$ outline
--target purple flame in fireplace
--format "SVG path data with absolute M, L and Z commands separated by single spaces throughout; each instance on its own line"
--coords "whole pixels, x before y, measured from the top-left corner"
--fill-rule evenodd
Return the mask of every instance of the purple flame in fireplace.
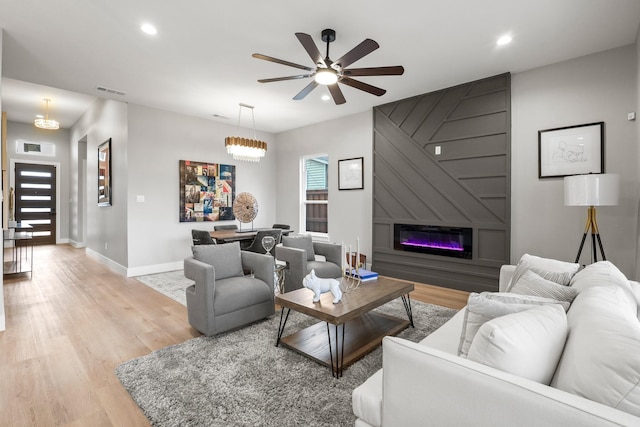
M 436 241 L 438 242 L 432 241 L 415 240 L 407 239 L 409 240 L 402 241 L 401 244 L 406 246 L 410 246 L 426 248 L 442 249 L 447 250 L 458 251 L 462 252 L 464 249 L 461 243 L 456 241 Z

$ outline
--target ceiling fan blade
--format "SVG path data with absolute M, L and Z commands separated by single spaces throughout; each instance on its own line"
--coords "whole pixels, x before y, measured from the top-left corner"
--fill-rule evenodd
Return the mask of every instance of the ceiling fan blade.
M 260 59 L 284 65 L 301 69 L 308 71 L 316 71 L 314 70 L 316 69 L 305 66 L 297 64 L 287 61 L 279 59 L 265 55 L 257 53 L 255 53 L 251 56 L 257 59 Z
M 404 68 L 401 66 L 388 66 L 386 67 L 379 67 L 363 68 L 355 69 L 343 70 L 343 75 L 350 76 L 373 76 L 396 75 L 402 75 L 404 72 Z
M 328 85 L 328 88 L 336 105 L 344 104 L 346 101 L 342 92 L 337 83 L 330 85 Z
M 315 64 L 321 64 L 322 67 L 326 67 L 325 62 L 321 54 L 311 36 L 307 34 L 303 33 L 294 33 Z
M 355 47 L 333 63 L 337 64 L 343 69 L 370 53 L 379 48 L 379 44 L 371 39 L 365 39 L 364 41 Z
M 296 95 L 292 98 L 295 100 L 301 100 L 305 97 L 314 89 L 318 86 L 318 83 L 314 80 L 313 80 Z
M 387 90 L 370 85 L 354 79 L 344 76 L 339 80 L 339 82 L 350 86 L 355 88 L 372 94 L 377 96 L 381 96 L 385 94 Z
M 273 78 L 263 79 L 259 79 L 258 82 L 262 83 L 266 83 L 273 82 L 290 80 L 306 78 L 311 77 L 314 75 L 312 74 L 306 74 L 304 75 L 299 75 L 283 77 Z

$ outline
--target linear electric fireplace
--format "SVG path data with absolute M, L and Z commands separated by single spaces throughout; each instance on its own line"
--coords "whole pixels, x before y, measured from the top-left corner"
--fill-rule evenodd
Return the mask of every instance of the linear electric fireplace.
M 469 259 L 472 259 L 472 228 L 400 224 L 394 224 L 394 249 L 398 250 Z

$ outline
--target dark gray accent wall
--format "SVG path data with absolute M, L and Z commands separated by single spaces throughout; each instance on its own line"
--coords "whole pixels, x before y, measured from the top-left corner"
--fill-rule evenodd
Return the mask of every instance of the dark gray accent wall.
M 510 77 L 508 73 L 387 104 L 374 108 L 373 177 L 373 269 L 383 275 L 468 291 L 497 290 L 500 265 L 510 262 L 510 130 L 511 126 Z M 395 223 L 473 228 L 473 253 L 472 260 L 394 250 L 393 227 Z M 439 146 L 441 155 L 434 154 Z

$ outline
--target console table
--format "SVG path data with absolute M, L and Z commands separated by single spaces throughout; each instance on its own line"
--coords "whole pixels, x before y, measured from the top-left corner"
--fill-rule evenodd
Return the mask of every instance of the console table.
M 33 227 L 28 224 L 16 223 L 3 231 L 3 275 L 11 275 L 25 273 L 32 275 L 33 267 Z M 6 252 L 10 252 L 8 257 Z

